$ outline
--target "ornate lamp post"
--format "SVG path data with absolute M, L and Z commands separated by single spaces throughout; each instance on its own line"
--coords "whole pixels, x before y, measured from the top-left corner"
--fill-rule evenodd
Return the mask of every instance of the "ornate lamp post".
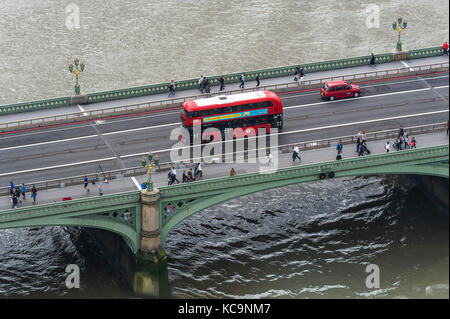
M 85 65 L 82 61 L 80 64 L 80 60 L 77 58 L 75 58 L 73 62 L 69 66 L 69 71 L 75 75 L 76 81 L 75 88 L 74 86 L 75 95 L 79 95 L 80 93 L 80 86 L 78 81 L 79 75 L 80 73 L 84 71 Z
M 142 167 L 146 168 L 148 172 L 147 190 L 150 192 L 153 191 L 153 183 L 151 177 L 152 169 L 157 166 L 159 165 L 159 159 L 157 154 L 153 156 L 152 152 L 150 150 L 147 155 L 148 159 L 148 164 L 145 156 L 143 156 L 141 164 L 142 164 Z M 152 162 L 153 160 L 154 164 L 153 166 Z
M 398 34 L 397 51 L 400 52 L 402 51 L 401 32 L 402 33 L 405 28 L 406 30 L 407 24 L 406 20 L 405 22 L 404 20 L 402 24 L 402 17 L 398 18 L 398 24 L 394 21 L 392 25 L 393 28 Z

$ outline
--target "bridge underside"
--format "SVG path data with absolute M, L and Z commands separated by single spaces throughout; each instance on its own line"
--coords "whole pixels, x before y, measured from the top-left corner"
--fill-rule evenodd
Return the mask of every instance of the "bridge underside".
M 73 201 L 69 201 L 61 203 L 51 204 L 6 211 L 0 213 L 0 229 L 36 227 L 59 226 L 66 226 L 96 228 L 113 232 L 122 236 L 132 251 L 136 253 L 140 247 L 141 211 L 140 198 L 139 191 L 134 192 Z

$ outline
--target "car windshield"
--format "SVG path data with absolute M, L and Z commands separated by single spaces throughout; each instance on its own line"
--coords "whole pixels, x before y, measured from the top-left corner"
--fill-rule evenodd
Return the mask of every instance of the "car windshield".
M 326 83 L 323 88 L 325 91 L 328 91 L 328 87 Z

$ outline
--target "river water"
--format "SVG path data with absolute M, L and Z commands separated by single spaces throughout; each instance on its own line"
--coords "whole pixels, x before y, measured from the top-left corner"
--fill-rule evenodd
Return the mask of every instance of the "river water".
M 442 45 L 449 37 L 449 0 L 420 1 L 416 0 L 379 0 L 375 1 L 355 0 L 339 1 L 317 0 L 249 0 L 245 1 L 179 0 L 154 1 L 142 0 L 108 0 L 107 4 L 99 0 L 0 0 L 0 105 L 69 95 L 73 93 L 74 79 L 67 69 L 71 59 L 77 56 L 88 65 L 80 78 L 82 91 L 88 93 L 198 77 L 202 74 L 213 75 L 357 56 L 379 53 L 392 52 L 396 47 L 397 36 L 392 27 L 392 22 L 402 15 L 409 23 L 402 36 L 404 50 Z
M 208 209 L 179 224 L 169 235 L 166 244 L 171 298 L 318 298 L 449 298 L 449 227 L 448 212 L 440 210 L 429 201 L 418 184 L 402 177 L 392 178 L 371 177 L 367 178 L 346 178 L 291 186 L 242 197 Z M 72 228 L 49 227 L 38 230 L 21 229 L 0 231 L 0 295 L 7 297 L 127 298 L 132 297 L 128 289 L 118 282 L 108 268 L 100 250 L 86 231 Z M 81 274 L 81 290 L 68 290 L 65 286 L 65 267 L 69 264 L 78 264 Z M 380 288 L 366 288 L 366 267 L 370 264 L 378 265 L 380 272 Z
M 73 79 L 67 67 L 72 57 L 78 56 L 86 62 L 87 68 L 81 76 L 82 90 L 89 92 L 149 84 L 163 81 L 278 66 L 392 51 L 397 39 L 390 23 L 400 15 L 408 19 L 408 26 L 403 35 L 404 49 L 436 46 L 448 39 L 448 1 L 437 0 L 431 5 L 422 1 L 377 1 L 380 11 L 380 28 L 368 28 L 365 10 L 370 2 L 351 0 L 342 2 L 274 0 L 225 1 L 189 0 L 178 1 L 110 0 L 106 6 L 104 1 L 0 0 L 0 68 L 0 104 L 54 97 L 71 94 Z M 246 196 L 206 210 L 179 225 L 168 237 L 166 250 L 169 256 L 169 277 L 171 293 L 174 298 L 220 297 L 335 298 L 355 297 L 408 298 L 449 298 L 448 212 L 443 212 L 429 202 L 422 189 L 408 179 L 352 178 L 297 185 Z M 114 298 L 131 297 L 131 293 L 116 280 L 102 257 L 102 252 L 83 229 L 49 227 L 35 230 L 17 229 L 0 231 L 0 297 L 101 297 Z M 78 264 L 81 269 L 81 290 L 67 290 L 64 284 L 66 264 Z M 367 264 L 378 264 L 381 276 L 380 289 L 368 289 L 365 285 Z M 80 9 L 80 28 L 68 29 L 66 7 L 75 3 Z

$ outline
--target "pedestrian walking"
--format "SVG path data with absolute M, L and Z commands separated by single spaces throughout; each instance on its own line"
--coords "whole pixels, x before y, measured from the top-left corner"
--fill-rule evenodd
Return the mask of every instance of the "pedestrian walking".
M 198 88 L 201 92 L 202 93 L 203 93 L 201 89 L 202 84 L 204 76 L 202 74 L 198 82 Z
M 299 76 L 298 76 L 300 73 L 300 66 L 297 66 L 295 70 L 295 74 L 294 81 L 298 81 Z
M 200 90 L 202 94 L 203 94 L 206 89 L 208 82 L 208 80 L 206 76 L 204 76 L 202 82 L 201 81 L 201 86 Z
M 169 92 L 168 97 L 172 96 L 170 95 L 175 96 L 175 85 L 174 80 L 171 80 L 171 81 L 168 87 L 169 88 Z
M 99 196 L 103 196 L 103 184 L 100 182 L 98 186 L 98 188 Z
M 219 91 L 223 91 L 225 88 L 225 79 L 223 75 L 222 75 L 219 81 L 220 81 L 220 87 Z
M 404 129 L 402 125 L 400 125 L 399 129 L 398 138 L 400 138 L 404 136 Z
M 260 86 L 260 73 L 258 73 L 256 77 L 256 84 L 257 82 L 256 87 L 258 87 Z
M 405 149 L 405 150 L 410 148 L 409 141 L 410 143 L 409 137 L 408 139 L 408 134 L 405 134 L 404 138 L 403 138 Z
M 171 173 L 172 178 L 173 182 L 172 183 L 176 181 L 178 185 L 180 183 L 176 176 L 177 174 L 176 170 L 174 166 L 172 166 L 171 170 L 170 174 Z
M 37 204 L 36 203 L 37 193 L 37 189 L 34 184 L 31 190 L 31 196 L 33 200 L 33 205 Z
M 300 162 L 302 160 L 300 156 L 299 155 L 299 149 L 297 145 L 294 145 L 293 148 L 292 162 L 295 162 L 295 158 L 296 159 L 298 158 Z
M 15 193 L 14 193 L 17 198 L 21 204 L 22 201 L 21 198 L 21 190 L 20 186 L 16 186 L 15 191 Z
M 188 181 L 188 177 L 186 173 L 186 170 L 183 171 L 182 179 L 182 183 L 187 183 Z
M 211 85 L 209 79 L 206 79 L 206 86 L 205 88 L 207 94 L 208 92 L 208 95 L 211 91 Z
M 239 86 L 239 88 L 240 88 L 244 89 L 245 87 L 245 75 L 243 72 L 240 77 L 240 82 L 241 82 Z
M 305 75 L 302 68 L 300 69 L 299 78 L 299 84 L 301 84 L 303 82 Z
M 25 200 L 26 188 L 25 184 L 23 182 L 21 192 L 22 192 L 23 200 Z
M 85 188 L 86 192 L 90 192 L 88 185 L 89 181 L 86 175 L 84 178 L 84 190 Z
M 337 145 L 336 150 L 337 148 L 337 154 L 340 155 L 342 153 L 343 149 L 343 145 L 341 141 L 342 140 L 340 140 Z
M 12 198 L 12 209 L 18 208 L 18 199 L 15 194 L 14 194 Z
M 376 66 L 374 65 L 376 65 L 375 62 L 376 58 L 374 54 L 373 53 L 371 54 L 370 65 Z
M 10 181 L 10 196 L 12 197 L 14 193 L 15 187 L 14 183 L 12 182 L 14 181 Z
M 235 168 L 231 168 L 230 173 L 230 177 L 236 176 L 237 175 L 234 169 Z
M 202 164 L 203 163 L 199 162 L 195 165 L 194 172 L 194 176 L 196 176 L 200 175 L 201 178 L 202 176 Z
M 188 182 L 196 181 L 195 180 L 194 174 L 192 168 L 190 168 L 187 174 L 188 176 Z
M 391 142 L 387 141 L 384 147 L 384 149 L 385 149 L 388 154 L 390 150 L 390 144 L 389 143 Z
M 413 149 L 413 148 L 416 149 L 416 142 L 415 137 L 412 137 L 410 141 L 410 148 Z
M 447 54 L 445 55 L 449 56 L 449 47 L 447 42 L 448 41 L 444 42 L 443 47 L 443 54 Z
M 362 143 L 360 143 L 358 147 L 358 155 L 359 157 L 364 155 L 364 148 Z
M 359 153 L 359 150 L 362 143 L 362 134 L 361 136 L 357 138 L 356 147 L 356 153 Z

